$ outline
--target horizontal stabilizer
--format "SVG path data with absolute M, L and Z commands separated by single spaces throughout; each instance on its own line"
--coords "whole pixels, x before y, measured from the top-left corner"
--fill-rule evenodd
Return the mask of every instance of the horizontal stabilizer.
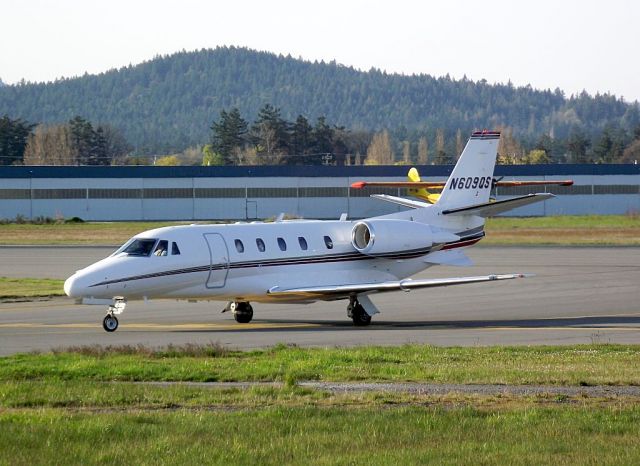
M 523 274 L 503 274 L 501 275 L 491 275 L 433 279 L 408 279 L 376 283 L 367 283 L 340 285 L 315 286 L 285 289 L 276 286 L 269 289 L 268 295 L 285 299 L 300 299 L 331 300 L 344 298 L 361 293 L 369 293 L 399 291 L 409 291 L 415 289 L 457 285 L 523 278 L 531 276 Z
M 415 209 L 427 207 L 431 205 L 431 204 L 424 202 L 413 200 L 403 198 L 389 195 L 381 194 L 375 194 L 370 197 L 396 204 Z
M 556 196 L 548 193 L 539 193 L 499 201 L 484 203 L 457 208 L 444 210 L 441 212 L 445 215 L 474 215 L 482 217 L 487 217 L 494 216 L 513 209 L 549 199 Z

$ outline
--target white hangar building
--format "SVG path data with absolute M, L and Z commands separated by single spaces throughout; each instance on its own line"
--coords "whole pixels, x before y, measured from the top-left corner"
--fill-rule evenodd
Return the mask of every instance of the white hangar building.
M 344 212 L 351 218 L 361 218 L 393 212 L 404 208 L 368 197 L 376 192 L 403 196 L 403 189 L 389 188 L 351 189 L 350 184 L 356 181 L 406 181 L 407 166 L 272 166 L 204 167 L 1 166 L 0 171 L 0 218 L 76 217 L 91 221 L 157 220 L 245 220 L 269 218 L 284 213 L 306 218 L 337 218 Z M 495 176 L 522 180 L 542 179 L 547 180 L 574 179 L 573 187 L 550 186 L 498 189 L 498 198 L 544 191 L 556 194 L 558 198 L 511 211 L 508 215 L 525 216 L 640 213 L 640 165 L 522 165 L 518 166 L 497 166 Z M 417 166 L 424 181 L 443 181 L 452 170 L 453 166 Z

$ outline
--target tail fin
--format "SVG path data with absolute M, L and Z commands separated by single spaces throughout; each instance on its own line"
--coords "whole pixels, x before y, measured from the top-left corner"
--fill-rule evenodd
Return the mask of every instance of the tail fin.
M 484 132 L 474 132 L 471 136 L 450 176 L 447 181 L 436 205 L 444 209 L 453 209 L 488 202 L 490 196 L 497 153 L 497 149 L 500 136 L 499 132 Z
M 440 198 L 440 194 L 431 193 L 425 188 L 409 188 L 408 193 L 409 195 L 426 201 L 433 205 Z M 409 171 L 407 177 L 409 182 L 421 182 L 420 176 L 417 169 L 413 166 Z

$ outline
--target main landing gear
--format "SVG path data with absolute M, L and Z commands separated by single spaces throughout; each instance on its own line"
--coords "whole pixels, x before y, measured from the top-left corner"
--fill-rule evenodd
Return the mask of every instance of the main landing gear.
M 105 331 L 110 332 L 114 332 L 118 327 L 119 323 L 117 318 L 115 315 L 121 314 L 124 310 L 126 306 L 126 299 L 115 298 L 113 304 L 108 307 L 107 314 L 103 320 L 103 327 Z
M 350 302 L 347 308 L 347 313 L 348 317 L 352 319 L 354 326 L 368 326 L 371 322 L 371 316 L 367 313 L 362 305 L 358 301 L 357 297 L 354 296 L 350 297 Z
M 232 312 L 237 323 L 248 323 L 252 320 L 253 316 L 253 309 L 249 302 L 229 302 L 223 311 L 224 312 Z

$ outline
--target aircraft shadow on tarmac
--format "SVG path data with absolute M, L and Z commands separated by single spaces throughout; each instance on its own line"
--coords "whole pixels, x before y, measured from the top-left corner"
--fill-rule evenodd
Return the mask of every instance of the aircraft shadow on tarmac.
M 348 320 L 340 321 L 289 319 L 253 319 L 252 324 L 268 324 L 273 326 L 254 328 L 238 324 L 237 328 L 226 329 L 222 331 L 259 333 L 272 332 L 297 332 L 378 330 L 403 329 L 448 330 L 481 329 L 497 328 L 502 329 L 566 328 L 599 330 L 608 329 L 614 330 L 621 327 L 637 327 L 640 332 L 640 316 L 590 316 L 592 317 L 521 319 L 480 320 L 410 321 L 374 321 L 370 326 L 357 328 Z M 178 329 L 173 332 L 221 332 L 215 329 L 206 330 Z

